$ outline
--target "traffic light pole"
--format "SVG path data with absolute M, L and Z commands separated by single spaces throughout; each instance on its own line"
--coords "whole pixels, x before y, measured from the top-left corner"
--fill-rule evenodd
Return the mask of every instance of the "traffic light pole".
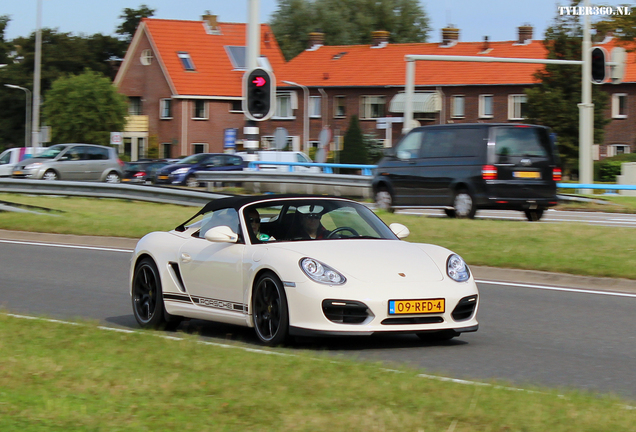
M 592 75 L 590 21 L 589 13 L 584 15 L 584 26 L 582 50 L 582 103 L 578 105 L 579 109 L 579 182 L 585 184 L 593 184 L 593 170 L 592 149 L 594 126 L 594 105 L 592 102 L 592 83 L 591 79 Z M 589 0 L 585 0 L 584 6 L 589 8 Z M 581 190 L 581 193 L 590 193 L 590 190 Z
M 260 55 L 260 27 L 259 12 L 260 0 L 248 0 L 248 19 L 246 41 L 246 72 L 255 69 L 258 65 L 257 59 Z M 244 137 L 243 146 L 247 153 L 246 161 L 254 161 L 257 157 L 255 153 L 260 146 L 260 131 L 257 122 L 246 117 L 246 122 L 243 131 Z M 242 98 L 246 98 L 245 93 Z

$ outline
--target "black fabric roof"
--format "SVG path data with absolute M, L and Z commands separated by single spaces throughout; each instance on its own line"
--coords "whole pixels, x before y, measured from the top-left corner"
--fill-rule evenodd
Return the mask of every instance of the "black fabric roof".
M 293 198 L 334 198 L 341 199 L 341 197 L 328 196 L 323 195 L 291 194 L 270 194 L 266 195 L 242 196 L 242 195 L 223 198 L 213 200 L 208 203 L 192 217 L 177 227 L 175 231 L 184 231 L 187 224 L 198 216 L 209 212 L 229 208 L 233 208 L 238 211 L 242 207 L 245 205 L 265 200 Z

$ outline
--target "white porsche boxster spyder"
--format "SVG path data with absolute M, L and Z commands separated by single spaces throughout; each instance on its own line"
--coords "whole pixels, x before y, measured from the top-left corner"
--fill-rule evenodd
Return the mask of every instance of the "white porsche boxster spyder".
M 366 206 L 351 200 L 335 197 L 270 195 L 230 197 L 211 201 L 193 217 L 170 232 L 153 232 L 143 237 L 135 248 L 130 271 L 130 290 L 134 315 L 141 327 L 161 328 L 176 327 L 182 319 L 200 319 L 253 327 L 260 341 L 268 346 L 285 343 L 289 336 L 368 335 L 379 332 L 414 333 L 424 339 L 450 339 L 464 332 L 477 331 L 478 290 L 470 270 L 460 256 L 442 247 L 403 241 L 410 231 L 402 224 L 393 224 L 389 227 Z

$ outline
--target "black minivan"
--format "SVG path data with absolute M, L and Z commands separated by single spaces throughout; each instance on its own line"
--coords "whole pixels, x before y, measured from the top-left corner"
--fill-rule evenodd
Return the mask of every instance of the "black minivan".
M 479 123 L 475 124 L 453 124 L 418 127 L 410 131 L 392 148 L 387 150 L 376 171 L 372 185 L 376 202 L 379 207 L 390 211 L 400 208 L 443 208 L 449 217 L 473 218 L 478 209 L 503 209 L 524 211 L 529 221 L 539 220 L 547 208 L 557 204 L 556 183 L 561 180 L 560 162 L 557 149 L 548 128 L 536 125 L 518 124 Z

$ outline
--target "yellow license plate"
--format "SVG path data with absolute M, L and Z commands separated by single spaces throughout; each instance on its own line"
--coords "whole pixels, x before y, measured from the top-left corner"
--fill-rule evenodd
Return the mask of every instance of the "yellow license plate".
M 424 299 L 420 300 L 389 300 L 389 315 L 406 314 L 422 314 L 443 313 L 445 310 L 445 299 Z
M 24 173 L 21 171 L 14 171 L 13 174 L 16 175 L 21 175 Z
M 158 176 L 158 179 L 163 180 L 167 180 L 168 178 L 168 176 L 160 175 L 162 176 Z
M 527 178 L 540 179 L 541 177 L 541 173 L 537 171 L 517 171 L 515 172 L 514 173 L 514 177 L 519 178 Z

